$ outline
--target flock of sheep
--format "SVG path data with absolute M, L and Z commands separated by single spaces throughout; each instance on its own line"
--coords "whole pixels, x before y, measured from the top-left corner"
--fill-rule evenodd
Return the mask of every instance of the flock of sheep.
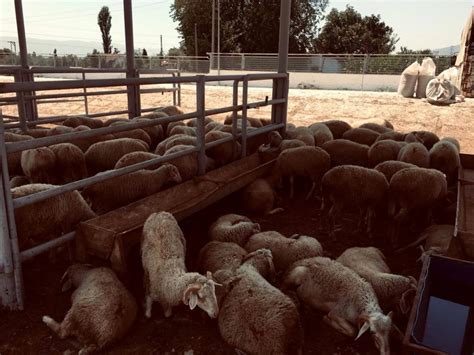
M 150 215 L 143 228 L 141 252 L 145 293 L 144 315 L 151 318 L 153 301 L 159 303 L 166 317 L 172 316 L 172 308 L 183 303 L 191 309 L 198 307 L 217 320 L 221 336 L 230 346 L 249 354 L 293 354 L 302 352 L 304 337 L 300 314 L 301 307 L 309 307 L 325 313 L 323 321 L 338 331 L 356 339 L 369 330 L 380 354 L 390 354 L 390 332 L 401 333 L 392 321 L 393 313 L 408 314 L 416 287 L 414 277 L 392 274 L 381 251 L 373 247 L 350 247 L 334 260 L 324 256 L 323 247 L 315 237 L 300 235 L 285 236 L 275 231 L 261 231 L 259 224 L 242 215 L 232 214 L 222 216 L 209 227 L 209 243 L 200 249 L 196 273 L 186 270 L 186 240 L 174 217 L 166 211 Z M 256 180 L 240 192 L 243 210 L 250 215 L 265 215 L 283 212 L 278 205 L 278 193 L 287 177 L 290 184 L 290 199 L 294 196 L 294 183 L 310 182 L 306 199 L 322 199 L 321 208 L 331 236 L 335 239 L 345 223 L 341 213 L 356 212 L 359 230 L 366 234 L 369 241 L 374 237 L 375 221 L 382 219 L 388 221 L 383 233 L 393 250 L 400 245 L 403 227 L 426 228 L 410 246 L 425 242 L 424 253 L 434 253 L 458 257 L 452 241 L 456 197 L 455 184 L 460 161 L 458 140 L 448 137 L 441 139 L 427 131 L 397 132 L 387 120 L 374 120 L 355 128 L 338 119 L 303 127 L 288 126 L 283 135 L 275 131 L 265 135 L 252 137 L 247 146 L 248 152 L 270 152 L 276 155 L 275 167 L 268 176 Z M 187 149 L 196 143 L 196 121 L 177 122 L 29 150 L 8 156 L 13 196 L 20 197 L 65 183 Z M 72 230 L 79 222 L 128 204 L 158 191 L 170 184 L 190 179 L 197 175 L 197 153 L 99 183 L 18 209 L 16 215 L 20 250 Z M 76 336 L 84 346 L 81 353 L 97 350 L 122 337 L 131 327 L 138 313 L 135 299 L 110 269 L 75 264 L 68 269 L 62 280 L 65 289 L 73 285 L 72 305 L 61 324 L 46 316 L 42 319 L 59 337 Z M 52 129 L 31 129 L 26 132 L 6 133 L 6 141 L 15 141 L 100 127 L 104 123 L 85 117 L 75 117 Z M 231 141 L 207 150 L 207 171 L 241 158 L 241 148 L 238 142 Z M 222 124 L 206 118 L 205 141 L 209 142 L 231 136 L 232 129 L 230 117 Z M 169 107 L 131 121 L 145 120 L 183 112 L 175 107 Z M 249 131 L 268 124 L 268 120 L 248 119 Z M 125 125 L 129 120 L 113 119 L 104 125 Z M 243 126 L 238 118 L 237 130 Z

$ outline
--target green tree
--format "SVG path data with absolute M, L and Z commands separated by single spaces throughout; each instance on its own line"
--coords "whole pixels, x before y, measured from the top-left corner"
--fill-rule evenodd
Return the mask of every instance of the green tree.
M 103 49 L 104 53 L 110 54 L 112 51 L 112 38 L 110 34 L 111 25 L 111 21 L 112 17 L 111 17 L 109 9 L 107 6 L 103 6 L 99 12 L 97 21 L 102 35 L 102 39 Z
M 184 50 L 181 48 L 173 47 L 169 49 L 168 52 L 167 56 L 184 56 L 185 54 Z
M 430 49 L 416 50 L 412 50 L 402 46 L 397 54 L 423 54 L 429 56 L 433 55 L 432 51 Z
M 348 5 L 345 10 L 341 11 L 333 8 L 327 17 L 326 22 L 315 42 L 315 47 L 319 53 L 335 53 L 340 54 L 344 53 L 353 54 L 387 54 L 393 51 L 398 40 L 391 27 L 387 25 L 381 20 L 380 15 L 363 16 L 352 7 Z
M 280 0 L 220 0 L 220 16 L 221 52 L 256 52 L 265 53 L 278 51 L 278 43 L 280 4 Z M 212 25 L 212 0 L 197 1 L 193 0 L 176 0 L 171 6 L 171 16 L 178 24 L 177 29 L 180 33 L 184 43 L 183 47 L 187 55 L 194 55 L 195 44 L 194 39 L 194 24 L 198 23 L 198 54 L 203 55 L 211 51 Z M 319 24 L 322 19 L 328 0 L 293 0 L 292 5 L 289 50 L 294 53 L 301 53 L 312 51 Z M 216 41 L 217 39 L 217 10 L 216 12 Z

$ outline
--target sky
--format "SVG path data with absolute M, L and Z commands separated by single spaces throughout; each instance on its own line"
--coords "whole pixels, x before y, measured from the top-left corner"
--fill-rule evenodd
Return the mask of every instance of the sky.
M 474 5 L 474 0 L 329 0 L 328 12 L 333 7 L 343 10 L 348 3 L 363 15 L 380 14 L 383 21 L 394 29 L 395 33 L 400 37 L 397 47 L 404 46 L 412 49 L 441 48 L 459 44 L 460 35 L 469 13 Z M 75 49 L 75 54 L 85 54 L 92 51 L 91 42 L 95 42 L 100 50 L 101 37 L 96 20 L 98 12 L 103 5 L 109 6 L 112 17 L 112 27 L 111 32 L 113 45 L 123 51 L 125 40 L 124 35 L 123 6 L 121 0 L 23 0 L 23 7 L 27 40 L 31 40 L 31 48 L 34 44 L 33 38 L 42 39 L 46 41 L 70 41 Z M 163 45 L 165 52 L 171 47 L 178 46 L 180 39 L 176 30 L 177 24 L 173 22 L 170 16 L 170 6 L 174 0 L 133 0 L 133 19 L 135 48 L 147 48 L 150 54 L 158 52 L 160 47 L 160 35 L 163 35 Z M 0 0 L 0 47 L 9 47 L 6 37 L 16 37 L 16 26 L 13 0 Z M 74 41 L 84 41 L 89 43 L 78 43 Z M 58 45 L 52 42 L 52 46 Z

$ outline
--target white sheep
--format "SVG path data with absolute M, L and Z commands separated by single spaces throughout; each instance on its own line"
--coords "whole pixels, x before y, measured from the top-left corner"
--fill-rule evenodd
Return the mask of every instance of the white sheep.
M 364 333 L 370 329 L 376 346 L 381 354 L 390 354 L 389 338 L 392 327 L 392 311 L 388 315 L 384 315 L 378 303 L 377 297 L 371 285 L 352 270 L 335 261 L 325 257 L 316 257 L 298 261 L 285 276 L 283 283 L 283 288 L 295 288 L 298 296 L 304 303 L 316 309 L 327 313 L 322 320 L 340 332 L 357 340 Z
M 307 145 L 304 142 L 299 139 L 283 139 L 279 132 L 277 131 L 273 131 L 268 134 L 268 136 L 270 147 L 278 148 L 281 152 L 287 149 L 299 147 Z
M 120 340 L 128 331 L 134 323 L 137 312 L 137 307 L 135 299 L 119 280 L 112 270 L 104 267 L 94 268 L 88 265 L 74 264 L 68 268 L 62 279 L 63 292 L 72 286 L 76 288 L 71 297 L 72 304 L 61 324 L 48 316 L 43 316 L 42 321 L 62 339 L 72 336 L 77 338 L 83 347 L 78 354 L 91 353 L 102 349 L 111 343 Z
M 72 117 L 68 117 L 63 123 L 64 126 L 68 126 L 74 128 L 75 128 L 82 125 L 87 126 L 92 129 L 96 128 L 100 128 L 104 126 L 102 121 L 98 119 L 91 118 L 86 116 L 74 116 Z
M 241 264 L 247 254 L 247 251 L 237 244 L 230 242 L 210 241 L 200 250 L 197 263 L 198 267 L 198 271 L 203 272 L 209 271 L 213 273 L 221 269 L 236 270 Z
M 381 141 L 377 141 L 373 144 L 371 146 L 368 152 L 368 158 L 369 166 L 373 167 L 382 162 L 392 160 L 397 160 L 397 158 L 401 148 L 408 143 L 391 140 L 383 140 Z
M 23 171 L 21 165 L 21 159 L 22 151 L 18 152 L 10 153 L 7 156 L 8 169 L 10 176 L 17 175 L 23 175 Z M 16 133 L 5 132 L 4 135 L 5 142 L 15 142 L 28 140 L 32 140 L 33 136 L 16 134 Z
M 145 132 L 145 130 L 139 128 L 133 129 L 125 131 L 119 132 L 114 132 L 113 134 L 116 139 L 125 138 L 135 139 L 143 142 L 147 147 L 147 149 L 149 149 L 152 143 L 151 138 L 148 133 Z M 110 124 L 111 127 L 118 126 L 128 125 L 133 122 L 129 120 L 125 121 L 120 121 Z
M 397 160 L 416 165 L 423 168 L 429 168 L 430 164 L 430 160 L 429 153 L 427 149 L 423 144 L 419 143 L 409 143 L 400 149 Z
M 244 247 L 248 252 L 252 252 L 262 248 L 265 248 L 271 250 L 275 267 L 277 271 L 284 271 L 295 262 L 302 259 L 323 255 L 323 250 L 321 245 L 317 239 L 307 236 L 297 234 L 289 238 L 286 237 L 275 231 L 266 231 L 252 235 L 247 242 Z
M 222 166 L 240 158 L 241 154 L 241 147 L 240 143 L 234 140 L 232 140 L 210 148 L 206 149 L 206 154 L 215 161 L 218 166 Z M 232 137 L 232 134 L 215 130 L 216 131 L 211 131 L 205 134 L 205 138 L 204 143 L 208 143 L 222 139 Z
M 86 162 L 84 154 L 80 148 L 73 144 L 69 143 L 62 143 L 60 144 L 56 144 L 49 147 L 55 156 L 55 167 L 54 171 L 55 175 L 55 183 L 59 184 L 63 184 L 86 178 L 88 177 Z
M 362 144 L 357 143 L 346 139 L 334 139 L 323 144 L 322 147 L 325 151 L 329 153 L 331 160 L 331 166 L 348 165 L 356 165 L 366 167 L 368 166 L 368 156 L 369 146 Z
M 160 142 L 157 146 L 155 150 L 155 154 L 164 155 L 167 150 L 177 145 L 186 145 L 195 146 L 197 143 L 197 138 L 183 134 L 178 134 L 169 137 Z
M 212 318 L 217 318 L 219 310 L 215 293 L 215 283 L 208 272 L 207 277 L 197 273 L 187 272 L 185 264 L 186 242 L 183 234 L 175 218 L 168 211 L 151 214 L 147 219 L 143 228 L 143 237 L 141 245 L 141 256 L 144 273 L 145 295 L 145 314 L 146 318 L 151 318 L 152 303 L 155 301 L 159 302 L 164 312 L 165 317 L 171 317 L 173 308 L 182 302 L 189 306 L 191 310 L 197 306 L 203 310 Z
M 293 188 L 294 182 L 294 177 L 302 177 L 309 178 L 312 183 L 310 190 L 306 196 L 308 200 L 313 194 L 316 189 L 316 187 L 320 185 L 321 179 L 326 172 L 330 169 L 331 161 L 329 154 L 319 147 L 307 146 L 302 147 L 292 148 L 281 152 L 276 161 L 274 174 L 280 178 L 286 177 L 290 177 L 290 198 L 292 198 L 294 194 Z
M 179 171 L 183 181 L 189 180 L 197 175 L 198 171 L 198 154 L 199 153 L 195 152 L 190 154 L 177 158 L 170 160 L 169 162 L 177 167 Z M 171 155 L 171 154 L 187 150 L 191 148 L 190 146 L 182 145 L 181 144 L 172 147 L 165 152 L 164 156 Z M 206 156 L 205 169 L 206 172 L 215 169 L 215 164 L 214 160 Z
M 432 169 L 436 169 L 442 172 L 446 175 L 447 179 L 449 185 L 457 181 L 457 175 L 458 169 L 461 165 L 460 160 L 459 151 L 455 144 L 447 140 L 443 139 L 433 145 L 429 152 L 429 167 Z
M 315 145 L 315 141 L 312 130 L 307 127 L 301 126 L 299 127 L 294 128 L 296 129 L 288 129 L 285 131 L 284 138 L 289 139 L 297 139 L 304 142 L 307 146 L 313 146 Z
M 94 175 L 102 171 L 113 169 L 116 164 L 121 157 L 128 153 L 138 151 L 146 152 L 148 149 L 144 143 L 140 140 L 128 138 L 121 138 L 108 141 L 98 142 L 91 145 L 86 152 L 85 155 L 87 167 L 89 174 Z
M 346 131 L 352 128 L 351 125 L 344 121 L 340 120 L 330 120 L 326 121 L 320 122 L 326 125 L 330 130 L 333 136 L 333 139 L 340 139 Z
M 353 165 L 336 166 L 328 171 L 324 176 L 322 180 L 323 210 L 325 210 L 331 205 L 328 215 L 330 219 L 331 227 L 331 233 L 334 232 L 336 218 L 342 210 L 357 207 L 360 213 L 359 220 L 359 230 L 365 225 L 370 235 L 372 231 L 372 221 L 376 211 L 385 206 L 388 189 L 388 183 L 384 175 L 375 170 Z
M 15 215 L 19 244 L 20 249 L 25 249 L 39 243 L 47 241 L 66 233 L 71 232 L 79 222 L 90 219 L 96 216 L 78 191 L 72 191 L 21 207 L 15 211 Z M 48 190 L 57 186 L 45 184 L 29 184 L 11 189 L 13 198 L 23 197 L 31 194 Z
M 277 199 L 277 195 L 269 179 L 258 178 L 244 188 L 240 193 L 240 204 L 242 209 L 247 213 L 255 215 L 271 215 L 283 211 L 283 208 L 273 208 Z
M 413 164 L 403 162 L 394 160 L 388 160 L 377 164 L 373 169 L 383 174 L 386 178 L 389 183 L 390 183 L 392 176 L 399 171 L 406 168 L 416 168 L 417 166 Z
M 174 165 L 165 163 L 154 170 L 148 170 L 144 169 L 116 177 L 85 187 L 82 194 L 89 202 L 96 213 L 101 214 L 126 205 L 143 198 L 158 192 L 168 183 L 180 183 L 182 180 L 179 171 Z
M 56 180 L 55 170 L 56 166 L 56 157 L 53 151 L 47 147 L 40 147 L 23 151 L 21 155 L 21 165 L 24 175 L 33 183 L 47 183 L 54 184 Z
M 345 132 L 344 133 L 342 137 L 344 139 L 350 140 L 357 143 L 362 144 L 364 144 L 370 146 L 376 141 L 380 134 L 377 132 L 367 128 L 363 128 L 359 127 L 360 128 L 353 128 Z
M 209 227 L 209 236 L 211 240 L 226 242 L 232 242 L 242 246 L 246 243 L 249 237 L 254 234 L 260 232 L 260 224 L 252 222 L 248 217 L 235 214 L 228 214 L 220 217 Z
M 345 266 L 351 269 L 370 283 L 374 290 L 381 306 L 385 309 L 389 309 L 394 306 L 399 307 L 403 315 L 408 313 L 411 305 L 407 298 L 411 293 L 412 297 L 416 292 L 417 281 L 411 276 L 407 277 L 391 273 L 390 269 L 386 263 L 385 257 L 381 251 L 374 247 L 352 247 L 344 251 L 336 260 Z
M 136 151 L 138 152 L 133 152 L 126 154 L 119 159 L 115 165 L 114 169 L 119 169 L 128 166 L 136 164 L 142 162 L 157 158 L 159 157 L 159 155 L 148 152 Z M 148 170 L 153 170 L 159 167 L 163 163 L 157 163 L 153 165 L 146 168 Z
M 326 142 L 334 139 L 333 135 L 331 131 L 328 127 L 328 126 L 322 123 L 313 123 L 315 124 L 311 124 L 308 128 L 312 131 L 315 142 L 315 145 L 320 147 Z
M 435 144 L 439 141 L 439 137 L 435 134 L 429 131 L 425 131 L 421 130 L 423 131 L 412 131 L 411 134 L 415 136 L 418 141 L 422 143 L 428 149 L 426 150 L 430 150 L 434 144 Z
M 271 270 L 271 251 L 260 249 L 248 256 L 246 260 L 235 273 L 231 273 L 226 270 L 217 272 L 215 276 L 217 281 L 222 283 L 223 294 L 220 298 L 220 309 L 218 323 L 221 336 L 229 345 L 248 354 L 302 354 L 303 331 L 298 310 L 291 299 L 269 283 L 261 274 L 262 264 L 266 264 Z

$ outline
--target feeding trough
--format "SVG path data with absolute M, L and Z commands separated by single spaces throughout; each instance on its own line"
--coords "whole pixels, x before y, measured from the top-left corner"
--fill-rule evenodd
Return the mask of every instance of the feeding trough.
M 431 256 L 425 258 L 416 296 L 405 335 L 404 343 L 407 354 L 432 354 L 469 355 L 474 353 L 474 263 L 460 260 L 437 256 Z

